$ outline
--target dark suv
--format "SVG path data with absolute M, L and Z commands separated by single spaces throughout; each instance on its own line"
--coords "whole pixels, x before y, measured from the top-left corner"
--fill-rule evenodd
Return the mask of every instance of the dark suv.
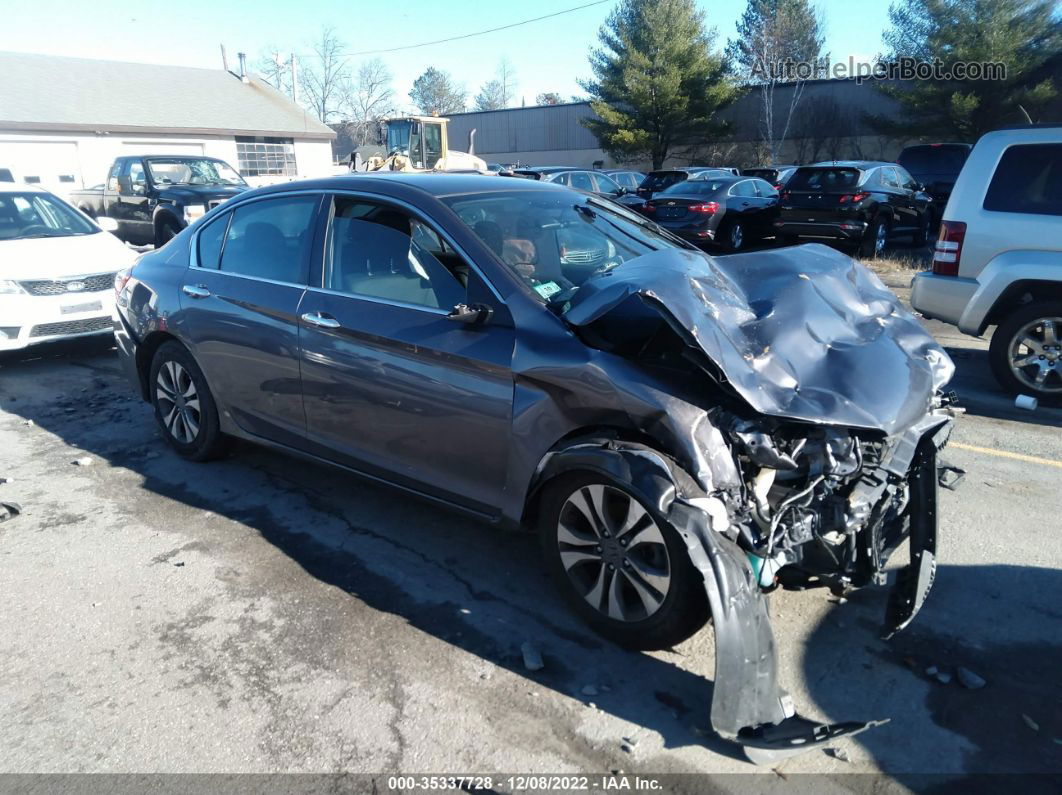
M 783 241 L 792 244 L 801 239 L 826 239 L 857 244 L 861 256 L 875 258 L 881 254 L 888 239 L 896 235 L 911 235 L 916 246 L 925 245 L 929 235 L 931 198 L 906 170 L 894 163 L 871 161 L 840 161 L 801 167 L 789 178 L 781 195 L 779 219 L 773 224 Z
M 897 159 L 897 163 L 913 176 L 915 180 L 924 185 L 933 200 L 931 207 L 932 225 L 934 229 L 938 226 L 957 178 L 971 151 L 971 145 L 962 143 L 935 143 L 908 146 L 904 148 Z

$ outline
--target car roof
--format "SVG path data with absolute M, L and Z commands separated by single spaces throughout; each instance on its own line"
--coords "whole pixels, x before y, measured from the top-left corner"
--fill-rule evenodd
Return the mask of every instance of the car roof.
M 800 166 L 800 168 L 828 168 L 833 167 L 866 170 L 883 166 L 896 166 L 896 162 L 861 160 L 844 160 L 842 161 L 826 161 L 814 163 L 806 166 Z
M 382 185 L 390 185 L 396 196 L 405 191 L 413 191 L 436 198 L 471 193 L 500 193 L 512 191 L 545 191 L 568 190 L 563 186 L 553 183 L 502 176 L 473 173 L 418 173 L 380 172 L 357 172 L 335 176 L 281 183 L 260 188 L 240 194 L 239 199 L 292 190 L 317 190 L 326 191 L 347 190 L 372 192 L 379 191 Z
M 15 182 L 0 182 L 0 193 L 51 193 L 48 190 L 32 184 L 22 184 Z

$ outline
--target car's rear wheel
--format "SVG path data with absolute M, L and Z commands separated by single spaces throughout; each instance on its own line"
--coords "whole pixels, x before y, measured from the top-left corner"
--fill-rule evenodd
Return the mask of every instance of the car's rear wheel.
M 888 235 L 889 228 L 887 218 L 878 215 L 871 224 L 860 246 L 860 255 L 866 259 L 877 259 L 883 255 Z
M 202 372 L 189 352 L 177 342 L 165 342 L 155 353 L 149 375 L 150 396 L 156 419 L 168 443 L 182 456 L 194 461 L 205 461 L 216 457 L 224 451 L 226 439 L 221 432 L 216 405 Z
M 724 235 L 723 244 L 726 251 L 731 252 L 741 251 L 745 244 L 745 232 L 743 224 L 739 221 L 735 221 L 727 227 Z
M 1062 301 L 1047 301 L 1029 304 L 1017 310 L 1001 322 L 992 336 L 989 353 L 990 362 L 994 375 L 1003 388 L 1013 393 L 1027 394 L 1049 403 L 1062 403 Z
M 668 648 L 692 636 L 706 623 L 710 613 L 702 579 L 690 562 L 683 541 L 666 519 L 637 499 L 626 486 L 596 473 L 571 473 L 548 483 L 543 494 L 540 513 L 540 537 L 548 569 L 575 611 L 600 634 L 625 647 L 646 650 Z

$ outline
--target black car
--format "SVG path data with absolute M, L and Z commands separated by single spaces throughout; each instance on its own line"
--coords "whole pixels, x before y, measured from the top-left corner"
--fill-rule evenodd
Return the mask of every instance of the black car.
M 770 166 L 755 167 L 741 170 L 741 175 L 756 177 L 764 180 L 768 182 L 777 190 L 781 191 L 786 182 L 799 167 L 795 165 L 768 165 Z
M 932 199 L 904 168 L 892 163 L 873 161 L 841 161 L 799 167 L 790 178 L 781 193 L 779 217 L 774 223 L 776 231 L 785 243 L 794 243 L 801 239 L 831 240 L 855 244 L 862 257 L 877 257 L 882 253 L 887 240 L 897 235 L 910 235 L 915 245 L 925 245 L 930 232 Z
M 884 622 L 889 633 L 910 622 L 932 584 L 936 526 L 937 450 L 945 444 L 953 420 L 941 393 L 954 369 L 944 350 L 862 264 L 824 247 L 781 249 L 714 259 L 609 200 L 549 183 L 472 175 L 383 174 L 343 176 L 271 186 L 237 195 L 116 276 L 115 339 L 122 365 L 175 453 L 198 462 L 217 457 L 231 436 L 345 469 L 498 527 L 537 529 L 546 566 L 575 610 L 597 631 L 631 648 L 667 648 L 696 632 L 712 616 L 716 645 L 711 724 L 758 762 L 818 746 L 871 725 L 863 721 L 829 726 L 798 717 L 781 687 L 764 592 L 779 586 L 849 589 L 882 581 L 889 554 L 910 534 L 910 564 L 899 576 Z M 593 269 L 563 258 L 576 239 L 607 256 Z M 429 528 L 410 528 L 411 544 Z
M 896 161 L 917 181 L 925 186 L 925 190 L 934 199 L 931 208 L 933 230 L 938 226 L 957 178 L 972 148 L 970 144 L 960 143 L 934 143 L 904 147 Z
M 774 234 L 773 224 L 778 212 L 778 192 L 763 179 L 728 176 L 704 176 L 700 174 L 665 189 L 646 202 L 642 212 L 669 231 L 691 242 L 717 244 L 731 252 L 740 251 L 749 241 Z
M 649 199 L 655 194 L 664 190 L 675 184 L 686 180 L 697 174 L 702 174 L 716 176 L 733 176 L 733 171 L 726 168 L 692 166 L 678 168 L 655 170 L 648 173 L 637 189 L 637 194 L 644 199 Z

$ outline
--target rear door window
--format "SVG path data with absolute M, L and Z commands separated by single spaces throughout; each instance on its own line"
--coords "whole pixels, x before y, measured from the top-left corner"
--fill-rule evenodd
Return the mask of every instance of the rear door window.
M 601 174 L 592 174 L 591 176 L 595 184 L 595 190 L 600 193 L 607 194 L 618 194 L 621 190 L 620 185 L 607 175 Z
M 749 180 L 744 180 L 733 185 L 730 190 L 730 195 L 741 197 L 752 197 L 756 195 L 752 182 Z
M 1000 160 L 988 189 L 983 206 L 988 211 L 1052 215 L 1062 215 L 1062 144 L 1022 144 L 1008 147 Z
M 225 213 L 205 226 L 199 233 L 197 244 L 198 263 L 200 268 L 214 269 L 218 268 L 224 239 L 231 213 Z
M 220 268 L 221 272 L 228 272 L 267 280 L 301 285 L 306 283 L 315 212 L 320 197 L 301 195 L 256 201 L 237 207 L 233 212 L 225 239 Z

